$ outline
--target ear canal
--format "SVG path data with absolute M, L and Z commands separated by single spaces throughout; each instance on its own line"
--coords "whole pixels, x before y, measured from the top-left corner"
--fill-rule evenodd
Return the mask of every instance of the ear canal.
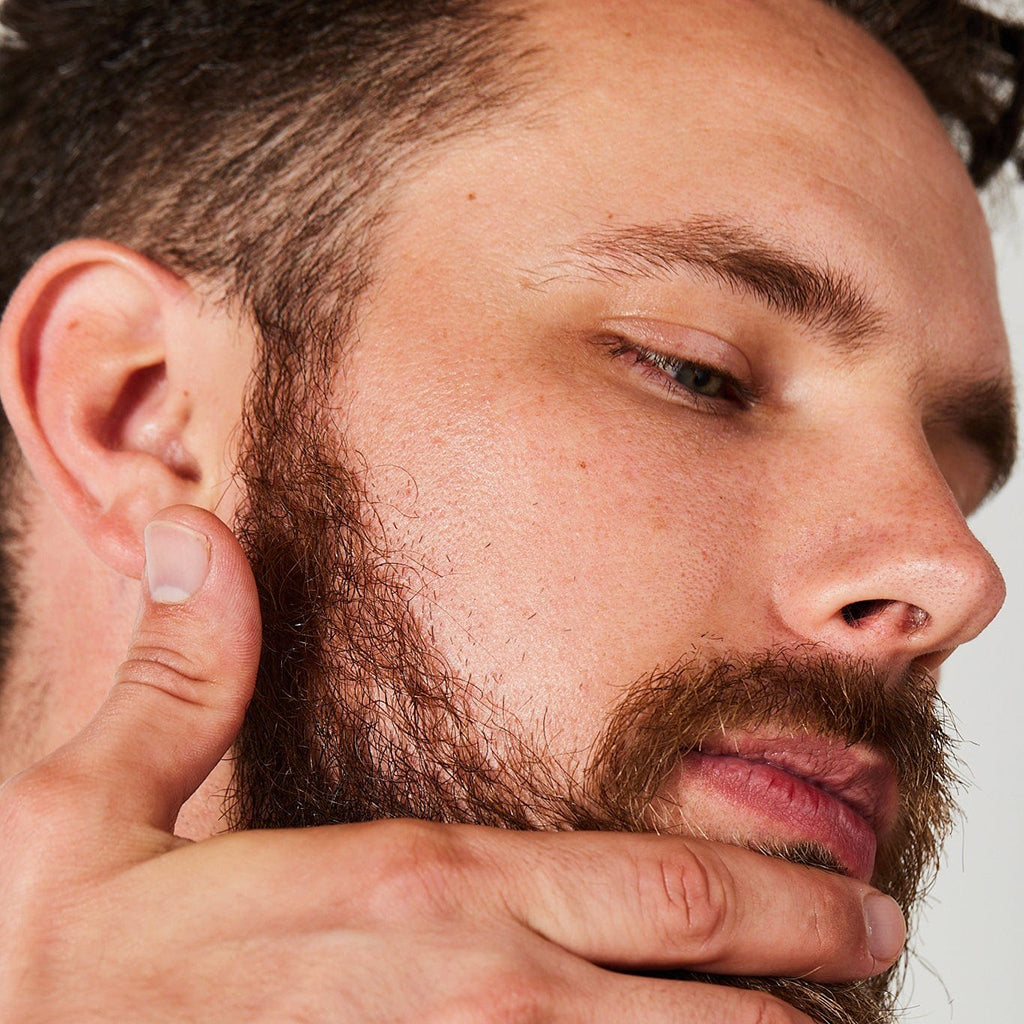
M 113 449 L 130 450 L 151 455 L 184 481 L 198 484 L 202 479 L 202 470 L 198 461 L 186 448 L 181 439 L 181 434 L 188 421 L 189 411 L 183 403 L 174 403 L 169 399 L 166 365 L 161 363 L 139 369 L 129 376 L 108 415 L 107 444 Z

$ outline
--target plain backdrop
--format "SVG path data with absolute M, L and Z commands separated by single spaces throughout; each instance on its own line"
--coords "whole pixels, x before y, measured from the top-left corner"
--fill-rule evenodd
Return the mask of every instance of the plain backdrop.
M 904 992 L 905 1024 L 1017 1024 L 1024 1020 L 1020 990 L 1024 981 L 1024 772 L 1020 763 L 1024 711 L 1024 472 L 1018 472 L 1004 490 L 978 512 L 971 525 L 1002 567 L 1009 591 L 1002 613 L 983 635 L 954 654 L 941 673 L 942 690 L 956 717 L 963 742 L 959 750 L 971 785 L 963 799 L 964 821 L 947 846 L 944 868 L 919 927 L 910 979 Z M 1018 186 L 1010 194 L 997 194 L 989 205 L 999 268 L 1002 301 L 1018 376 L 1024 376 L 1024 187 Z

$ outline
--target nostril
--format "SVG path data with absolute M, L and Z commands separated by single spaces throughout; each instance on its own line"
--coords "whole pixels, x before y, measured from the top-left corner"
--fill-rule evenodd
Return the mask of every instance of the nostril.
M 887 607 L 891 602 L 884 600 L 863 600 L 848 604 L 842 608 L 842 616 L 847 625 L 854 627 L 860 627 Z
M 860 628 L 877 619 L 884 612 L 889 612 L 888 618 L 892 625 L 906 635 L 914 634 L 925 628 L 930 623 L 930 615 L 923 609 L 918 606 L 882 599 L 853 602 L 843 607 L 841 614 L 846 624 L 854 628 Z

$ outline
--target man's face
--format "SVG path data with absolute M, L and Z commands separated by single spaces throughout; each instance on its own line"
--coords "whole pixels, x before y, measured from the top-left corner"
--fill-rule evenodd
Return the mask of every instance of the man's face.
M 998 472 L 999 418 L 991 414 L 997 385 L 1010 377 L 986 227 L 961 163 L 923 99 L 889 57 L 817 0 L 559 5 L 531 16 L 530 30 L 552 47 L 534 121 L 452 143 L 401 186 L 330 402 L 336 452 L 366 495 L 361 514 L 387 572 L 389 601 L 408 611 L 430 651 L 473 696 L 477 719 L 516 732 L 564 768 L 585 763 L 628 687 L 689 660 L 827 657 L 872 670 L 883 688 L 904 689 L 986 625 L 1003 601 L 1003 580 L 963 522 Z M 871 876 L 875 842 L 837 819 L 793 812 L 793 801 L 733 779 L 725 762 L 780 764 L 857 804 L 857 787 L 868 789 L 882 824 L 895 812 L 885 757 L 870 748 L 814 747 L 820 724 L 789 709 L 775 721 L 762 709 L 759 728 L 712 729 L 699 745 L 722 765 L 671 774 L 660 793 L 662 813 L 712 838 L 763 844 L 817 844 L 845 870 Z
M 1003 580 L 963 521 L 994 475 L 992 461 L 976 439 L 993 402 L 984 389 L 1009 375 L 986 228 L 966 175 L 939 124 L 893 61 L 821 3 L 562 4 L 534 19 L 538 38 L 556 40 L 544 105 L 533 126 L 461 140 L 400 191 L 354 342 L 334 382 L 335 417 L 410 594 L 413 612 L 447 662 L 567 758 L 589 749 L 627 683 L 700 649 L 748 654 L 806 643 L 864 661 L 894 680 L 913 662 L 931 668 L 986 625 L 1003 601 Z M 738 824 L 726 801 L 702 797 L 700 810 L 712 831 Z

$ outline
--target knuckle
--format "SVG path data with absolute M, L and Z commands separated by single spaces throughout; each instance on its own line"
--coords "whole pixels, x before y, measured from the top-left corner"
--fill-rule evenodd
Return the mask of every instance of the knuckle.
M 81 780 L 70 768 L 65 766 L 56 758 L 50 758 L 33 766 L 21 774 L 10 779 L 0 787 L 0 830 L 6 855 L 28 840 L 34 849 L 60 824 L 66 823 L 70 813 L 79 803 Z
M 127 659 L 120 665 L 114 681 L 122 686 L 156 690 L 189 704 L 205 704 L 209 696 L 210 688 L 201 666 L 190 656 L 167 645 L 135 644 Z
M 7 850 L 23 836 L 29 833 L 37 821 L 47 819 L 52 812 L 52 796 L 38 768 L 9 780 L 0 787 L 0 832 Z
M 0 895 L 3 901 L 3 914 L 0 923 L 0 946 L 5 954 L 0 959 L 0 973 L 19 964 L 22 976 L 44 977 L 41 965 L 58 947 L 62 933 L 52 934 L 54 922 L 69 925 L 61 910 L 69 896 L 81 859 L 80 835 L 83 781 L 71 768 L 46 760 L 7 781 L 0 789 Z M 10 935 L 18 936 L 13 946 Z
M 537 1024 L 547 1018 L 547 1000 L 538 978 L 530 971 L 506 969 L 491 977 L 487 990 L 483 995 L 488 1007 L 485 1018 L 495 1024 Z
M 663 911 L 657 916 L 661 933 L 660 938 L 672 948 L 685 948 L 699 962 L 702 958 L 713 958 L 727 928 L 732 902 L 730 895 L 731 886 L 728 872 L 711 857 L 703 857 L 685 846 L 641 867 L 641 898 L 650 902 L 651 895 Z
M 397 914 L 423 919 L 451 918 L 458 912 L 460 900 L 454 895 L 461 890 L 464 898 L 467 888 L 458 884 L 467 867 L 468 853 L 458 840 L 454 829 L 437 823 L 411 819 L 400 819 L 375 823 L 376 843 L 373 853 L 374 869 L 364 893 L 364 908 L 372 919 L 393 923 Z
M 843 881 L 836 879 L 816 892 L 806 917 L 805 943 L 822 965 L 850 964 L 854 969 L 870 968 L 873 962 L 868 946 L 861 897 L 848 888 Z
M 844 926 L 849 918 L 847 901 L 839 898 L 837 893 L 827 889 L 817 897 L 807 917 L 811 940 L 818 951 L 828 954 L 849 948 L 849 934 Z

